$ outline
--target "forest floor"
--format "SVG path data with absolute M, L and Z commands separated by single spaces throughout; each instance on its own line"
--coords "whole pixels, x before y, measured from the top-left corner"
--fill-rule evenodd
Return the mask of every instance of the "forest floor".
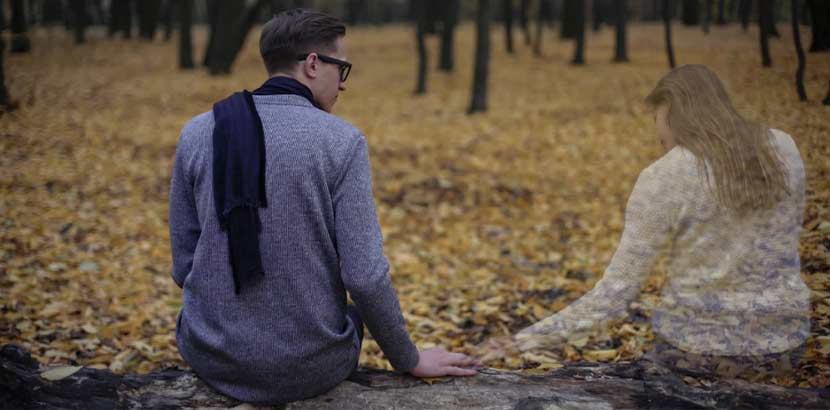
M 430 71 L 428 94 L 414 97 L 416 60 L 413 29 L 402 26 L 351 28 L 346 41 L 354 70 L 334 112 L 359 127 L 369 140 L 376 201 L 394 281 L 410 331 L 419 347 L 437 345 L 472 353 L 477 344 L 490 337 L 512 333 L 559 310 L 590 289 L 602 275 L 620 238 L 625 203 L 639 172 L 661 155 L 650 110 L 641 102 L 668 68 L 661 25 L 633 23 L 629 29 L 629 63 L 612 63 L 614 32 L 609 28 L 587 35 L 587 66 L 571 66 L 572 45 L 547 32 L 542 57 L 534 56 L 517 31 L 515 55 L 506 54 L 501 27 L 494 24 L 488 113 L 468 117 L 475 30 L 465 24 L 457 34 L 455 72 Z M 175 346 L 175 324 L 182 294 L 171 278 L 167 201 L 171 168 L 179 132 L 189 119 L 236 90 L 256 88 L 266 77 L 258 55 L 258 28 L 253 31 L 230 77 L 211 77 L 203 70 L 177 70 L 177 43 L 110 40 L 93 30 L 86 45 L 75 46 L 61 28 L 34 31 L 32 54 L 6 56 L 7 86 L 21 108 L 0 118 L 0 344 L 19 343 L 31 350 L 37 359 L 54 364 L 71 362 L 121 372 L 147 372 L 170 365 L 183 365 Z M 802 152 L 807 174 L 807 205 L 801 244 L 802 276 L 812 291 L 812 331 L 804 358 L 792 377 L 765 380 L 787 386 L 830 386 L 830 108 L 820 104 L 830 78 L 828 55 L 808 54 L 806 84 L 810 102 L 799 103 L 794 89 L 795 55 L 788 25 L 779 28 L 783 38 L 771 40 L 773 68 L 761 68 L 756 30 L 744 32 L 735 24 L 702 33 L 699 28 L 674 27 L 677 64 L 704 63 L 724 80 L 740 112 L 791 134 Z M 662 280 L 661 263 L 632 308 L 635 313 L 606 332 L 548 351 L 509 357 L 496 365 L 507 369 L 546 370 L 565 360 L 611 361 L 638 358 L 652 336 L 647 319 Z M 365 343 L 361 364 L 389 368 L 375 342 Z M 195 30 L 197 62 L 205 45 L 205 29 Z M 437 64 L 438 39 L 430 38 L 431 68 Z

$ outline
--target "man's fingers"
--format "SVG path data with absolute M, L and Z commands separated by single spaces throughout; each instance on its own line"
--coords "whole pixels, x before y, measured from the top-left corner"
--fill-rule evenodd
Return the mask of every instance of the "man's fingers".
M 470 367 L 476 365 L 477 361 L 475 358 L 467 356 L 463 356 L 465 357 L 455 362 L 449 364 L 458 367 Z
M 468 369 L 452 366 L 447 366 L 442 369 L 444 373 L 449 376 L 473 376 L 477 374 L 477 370 L 473 369 Z

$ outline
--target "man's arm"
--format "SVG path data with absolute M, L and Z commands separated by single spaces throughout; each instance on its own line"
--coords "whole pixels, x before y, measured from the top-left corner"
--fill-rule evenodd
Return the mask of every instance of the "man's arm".
M 374 203 L 367 143 L 361 136 L 351 150 L 351 154 L 345 165 L 336 184 L 334 196 L 336 242 L 341 268 L 341 277 L 369 330 L 395 369 L 421 377 L 451 375 L 474 375 L 476 370 L 459 368 L 476 364 L 475 360 L 462 354 L 449 353 L 442 349 L 432 349 L 419 353 L 410 337 L 400 310 L 399 302 L 388 273 L 390 265 L 383 253 L 383 241 Z
M 183 142 L 184 138 L 182 136 L 177 147 L 175 160 L 171 179 L 169 219 L 171 248 L 173 265 L 172 275 L 174 280 L 179 287 L 183 287 L 185 279 L 191 270 L 196 246 L 201 232 L 195 200 L 193 186 L 193 179 L 187 171 L 186 146 Z

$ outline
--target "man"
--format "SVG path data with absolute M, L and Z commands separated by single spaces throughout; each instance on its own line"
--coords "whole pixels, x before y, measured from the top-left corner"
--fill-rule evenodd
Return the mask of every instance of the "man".
M 183 305 L 177 324 L 177 344 L 183 358 L 203 380 L 221 392 L 243 401 L 259 403 L 287 402 L 315 396 L 336 386 L 356 368 L 362 340 L 362 319 L 396 370 L 422 377 L 475 375 L 476 359 L 438 348 L 419 352 L 410 339 L 388 273 L 389 266 L 382 249 L 382 238 L 373 202 L 367 143 L 358 130 L 330 113 L 351 69 L 346 57 L 345 26 L 335 18 L 314 11 L 293 10 L 276 16 L 261 29 L 260 50 L 270 78 L 257 91 L 238 93 L 216 104 L 213 111 L 197 116 L 184 127 L 177 149 L 170 194 L 170 225 L 174 280 L 183 290 Z M 347 305 L 346 290 L 357 307 Z

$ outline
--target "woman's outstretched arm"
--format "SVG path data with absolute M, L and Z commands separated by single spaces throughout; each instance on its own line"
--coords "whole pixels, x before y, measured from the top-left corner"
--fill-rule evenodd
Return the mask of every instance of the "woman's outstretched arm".
M 580 337 L 600 325 L 626 314 L 629 303 L 635 298 L 652 269 L 658 255 L 668 239 L 679 207 L 678 203 L 676 181 L 658 170 L 657 163 L 642 171 L 627 202 L 625 214 L 625 225 L 620 242 L 602 278 L 593 289 L 561 311 L 524 329 L 515 336 L 518 349 L 524 350 L 553 345 L 569 339 Z

